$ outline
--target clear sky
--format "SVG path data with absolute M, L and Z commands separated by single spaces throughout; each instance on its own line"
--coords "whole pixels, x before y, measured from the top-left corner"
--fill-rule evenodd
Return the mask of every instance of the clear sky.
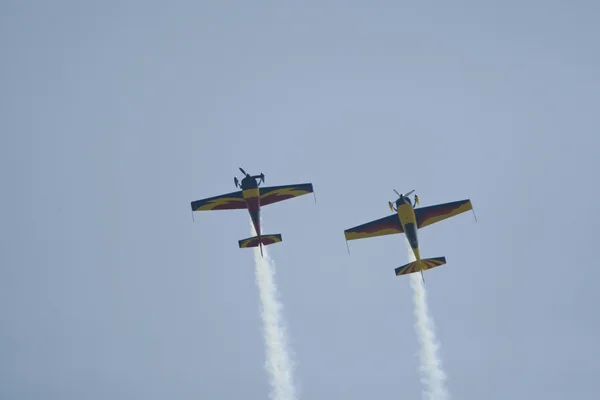
M 239 250 L 237 241 L 250 235 L 246 211 L 199 212 L 192 223 L 190 201 L 235 190 L 233 180 L 240 166 L 252 174 L 265 173 L 267 185 L 313 182 L 318 204 L 308 195 L 263 209 L 264 231 L 283 234 L 283 242 L 270 247 L 293 349 L 300 400 L 420 398 L 418 355 L 409 279 L 394 276 L 393 269 L 407 262 L 404 237 L 395 236 L 351 242 L 348 256 L 342 230 L 387 215 L 394 188 L 403 193 L 415 188 L 422 205 L 471 198 L 480 222 L 467 213 L 424 229 L 420 234 L 423 257 L 447 256 L 447 264 L 426 274 L 429 306 L 435 321 L 449 391 L 454 399 L 591 398 L 597 396 L 600 323 L 597 310 L 599 266 L 595 245 L 600 221 L 598 210 L 600 55 L 597 2 L 518 1 L 430 3 L 385 1 L 292 2 L 3 1 L 0 5 L 0 176 L 2 181 L 0 243 L 0 399 L 265 399 L 268 388 L 252 250 Z

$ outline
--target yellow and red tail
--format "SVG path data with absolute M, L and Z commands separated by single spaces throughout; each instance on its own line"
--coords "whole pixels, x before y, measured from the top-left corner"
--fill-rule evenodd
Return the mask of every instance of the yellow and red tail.
M 421 271 L 421 275 L 425 270 L 427 270 L 446 264 L 446 260 L 445 257 L 438 257 L 436 258 L 422 259 L 419 261 L 415 261 L 402 266 L 395 269 L 395 275 L 398 276 L 402 275 L 409 274 Z
M 262 245 L 266 246 L 272 244 L 277 243 L 282 241 L 282 237 L 281 234 L 268 234 L 266 235 L 256 236 L 240 240 L 239 241 L 239 248 L 248 248 L 260 246 L 261 248 L 261 255 L 262 253 Z

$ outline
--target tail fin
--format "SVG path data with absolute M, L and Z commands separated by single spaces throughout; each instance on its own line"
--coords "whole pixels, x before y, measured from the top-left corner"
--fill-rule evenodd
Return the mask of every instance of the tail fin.
M 421 271 L 421 275 L 425 269 L 427 270 L 446 264 L 446 260 L 445 257 L 436 257 L 438 258 L 421 259 L 421 261 L 415 261 L 407 264 L 395 269 L 395 275 L 397 276 L 409 274 Z
M 239 248 L 249 248 L 254 247 L 261 246 L 261 255 L 262 253 L 262 245 L 266 246 L 275 243 L 281 242 L 282 238 L 281 234 L 269 234 L 267 235 L 256 236 L 244 239 L 238 241 L 239 245 Z

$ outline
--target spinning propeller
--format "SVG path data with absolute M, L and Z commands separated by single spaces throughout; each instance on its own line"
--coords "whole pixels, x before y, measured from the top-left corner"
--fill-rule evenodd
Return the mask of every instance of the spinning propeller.
M 413 190 L 408 193 L 404 195 L 403 195 L 399 193 L 394 189 L 393 189 L 396 194 L 400 197 L 407 197 L 415 191 L 416 190 Z
M 396 194 L 397 194 L 399 198 L 407 197 L 414 192 L 416 191 L 414 190 L 413 190 L 404 195 L 399 193 L 398 192 L 397 190 L 393 189 Z M 391 211 L 397 211 L 393 206 L 392 202 L 388 202 L 389 207 Z M 419 204 L 419 200 L 417 195 L 415 195 L 415 203 L 418 204 Z

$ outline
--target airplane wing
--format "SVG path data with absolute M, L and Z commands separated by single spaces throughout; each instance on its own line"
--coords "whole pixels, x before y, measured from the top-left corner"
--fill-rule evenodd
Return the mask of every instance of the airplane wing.
M 457 215 L 472 209 L 471 201 L 468 199 L 420 208 L 414 209 L 417 222 L 417 226 L 419 229 L 443 220 Z
M 404 232 L 397 214 L 394 214 L 345 230 L 344 233 L 346 240 L 351 240 L 367 238 L 392 234 L 402 233 Z
M 223 210 L 246 209 L 247 206 L 241 191 L 239 191 L 208 198 L 191 202 L 192 211 L 215 210 Z
M 260 188 L 260 205 L 263 206 L 275 203 L 310 193 L 313 193 L 313 187 L 311 183 L 306 183 L 302 184 L 296 184 L 279 186 L 263 187 Z

